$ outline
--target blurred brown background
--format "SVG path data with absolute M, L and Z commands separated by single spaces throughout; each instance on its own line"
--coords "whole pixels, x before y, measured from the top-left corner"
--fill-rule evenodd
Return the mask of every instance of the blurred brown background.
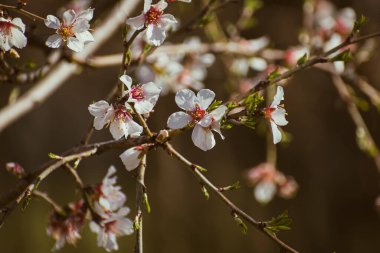
M 372 160 L 358 149 L 355 140 L 355 127 L 328 76 L 318 70 L 307 70 L 293 78 L 286 90 L 286 107 L 290 124 L 284 128 L 294 136 L 293 142 L 286 147 L 279 146 L 278 168 L 287 174 L 293 175 L 300 185 L 299 194 L 292 200 L 276 199 L 266 206 L 262 206 L 253 199 L 252 188 L 245 187 L 227 194 L 236 203 L 254 217 L 260 220 L 267 220 L 287 209 L 294 220 L 291 232 L 281 232 L 280 237 L 301 252 L 380 252 L 380 227 L 379 216 L 374 207 L 374 201 L 379 192 L 379 176 Z M 168 157 L 161 149 L 148 155 L 147 185 L 153 213 L 145 216 L 144 239 L 146 252 L 217 253 L 244 252 L 278 252 L 278 246 L 250 226 L 248 234 L 244 236 L 231 217 L 228 209 L 213 195 L 206 201 L 196 180 L 188 173 L 183 165 Z M 72 78 L 41 106 L 31 112 L 0 134 L 0 168 L 8 161 L 17 161 L 29 171 L 37 168 L 47 160 L 49 152 L 60 153 L 77 144 L 86 130 L 92 118 L 86 109 L 90 103 L 104 98 L 117 79 L 119 67 L 94 70 L 85 68 L 82 73 Z M 217 136 L 217 146 L 206 154 L 192 144 L 189 132 L 172 142 L 184 155 L 208 169 L 207 176 L 218 185 L 227 185 L 239 180 L 243 183 L 242 174 L 249 168 L 265 160 L 265 138 L 248 129 L 236 127 L 230 131 L 225 131 L 226 141 L 221 141 Z M 41 200 L 34 200 L 24 212 L 17 210 L 6 222 L 0 233 L 0 253 L 49 252 L 55 242 L 45 234 L 49 207 Z M 297 34 L 302 24 L 302 1 L 266 0 L 264 7 L 257 13 L 258 25 L 244 34 L 248 39 L 267 34 L 278 48 L 283 48 L 297 44 Z M 124 169 L 118 157 L 121 151 L 112 151 L 99 156 L 84 160 L 78 171 L 87 184 L 99 182 L 105 174 L 108 167 L 113 163 L 119 170 L 119 181 L 128 197 L 127 205 L 134 209 L 135 181 Z M 58 171 L 41 184 L 40 188 L 47 191 L 62 204 L 80 197 L 71 178 L 65 171 Z M 370 20 L 364 32 L 380 31 L 380 0 L 353 0 L 349 1 L 332 1 L 339 7 L 352 6 L 359 14 L 363 13 Z M 165 127 L 167 117 L 176 109 L 173 94 L 160 99 L 150 123 L 155 130 Z M 96 236 L 86 227 L 77 247 L 67 246 L 60 252 L 105 252 L 96 246 Z M 228 98 L 222 86 L 225 77 L 218 63 L 210 71 L 206 84 L 216 91 L 218 98 Z M 379 72 L 380 56 L 377 52 L 371 61 L 360 68 L 360 73 L 367 76 L 369 81 L 380 90 L 380 77 Z M 55 12 L 65 1 L 30 0 L 30 9 L 42 15 Z M 376 141 L 380 146 L 380 116 L 374 109 L 363 114 Z M 186 13 L 195 13 L 199 8 L 199 1 L 195 0 L 193 5 L 179 4 L 180 8 L 175 11 L 183 21 L 192 17 Z M 4 192 L 16 185 L 16 180 L 1 168 L 0 173 L 0 191 Z M 102 48 L 100 54 L 121 52 L 120 34 L 119 33 Z M 218 13 L 226 20 L 235 20 L 240 7 L 236 4 Z M 134 235 L 119 240 L 121 252 L 133 252 Z M 38 59 L 43 56 L 32 48 L 20 51 L 25 59 Z M 5 104 L 11 87 L 6 84 L 0 84 L 1 105 Z M 93 141 L 107 140 L 112 138 L 107 130 L 96 132 Z M 96 11 L 112 6 L 113 1 L 96 1 Z M 44 38 L 51 32 L 37 24 Z

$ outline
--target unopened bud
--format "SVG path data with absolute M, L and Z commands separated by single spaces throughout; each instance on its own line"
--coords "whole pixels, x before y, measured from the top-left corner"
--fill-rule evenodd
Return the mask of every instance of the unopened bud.
M 6 171 L 14 175 L 18 178 L 22 178 L 25 174 L 25 172 L 23 168 L 20 164 L 12 162 L 10 162 L 6 164 Z
M 20 57 L 19 53 L 14 49 L 12 48 L 9 52 L 9 53 L 12 58 L 19 59 Z

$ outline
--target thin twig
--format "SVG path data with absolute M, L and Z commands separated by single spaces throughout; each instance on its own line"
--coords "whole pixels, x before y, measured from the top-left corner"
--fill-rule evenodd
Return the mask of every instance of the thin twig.
M 12 6 L 8 5 L 0 4 L 0 8 L 10 9 L 22 14 L 28 17 L 33 19 L 33 21 L 39 20 L 44 22 L 45 20 L 46 19 L 38 15 L 31 12 L 25 10 L 17 6 Z
M 40 190 L 34 190 L 33 193 L 34 196 L 38 197 L 43 200 L 47 202 L 47 203 L 51 205 L 54 210 L 55 211 L 59 213 L 64 214 L 65 212 L 62 207 L 53 200 L 47 193 L 39 191 Z
M 146 191 L 145 185 L 145 181 L 146 159 L 146 155 L 144 155 L 141 160 L 141 162 L 138 168 L 138 173 L 136 183 L 136 215 L 135 222 L 137 222 L 137 226 L 135 249 L 135 253 L 143 253 L 143 209 L 144 195 Z

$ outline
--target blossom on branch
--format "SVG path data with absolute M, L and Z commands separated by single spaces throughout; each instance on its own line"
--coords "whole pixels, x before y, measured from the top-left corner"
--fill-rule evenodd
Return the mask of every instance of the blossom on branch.
M 143 146 L 136 146 L 128 149 L 119 156 L 121 159 L 124 165 L 128 171 L 135 170 L 133 169 L 137 168 L 141 161 L 142 154 L 144 153 L 145 149 L 145 147 Z
M 285 118 L 286 112 L 284 108 L 280 105 L 280 103 L 284 98 L 284 92 L 282 87 L 278 85 L 276 95 L 274 96 L 272 104 L 268 107 L 264 108 L 264 115 L 267 120 L 269 120 L 271 126 L 274 144 L 276 144 L 280 142 L 282 138 L 282 135 L 278 127 L 279 126 L 284 126 L 288 124 L 288 122 Z
M 25 47 L 27 43 L 27 39 L 25 35 L 24 36 L 25 30 L 25 25 L 20 18 L 15 18 L 12 20 L 1 17 L 0 18 L 0 48 L 4 51 L 9 51 L 12 47 L 21 48 Z
M 156 4 L 152 6 L 152 0 L 144 0 L 144 9 L 142 14 L 136 17 L 127 20 L 127 24 L 131 26 L 134 30 L 140 30 L 146 27 L 146 36 L 148 43 L 149 43 L 155 46 L 158 46 L 162 44 L 166 37 L 166 29 L 171 25 L 172 25 L 178 22 L 173 15 L 169 14 L 164 14 L 164 11 L 168 5 L 166 1 L 162 0 Z
M 144 84 L 132 85 L 132 79 L 128 75 L 124 75 L 119 78 L 127 87 L 126 95 L 128 96 L 127 103 L 134 103 L 134 107 L 137 113 L 141 114 L 145 114 L 151 112 L 157 101 L 160 93 L 162 89 L 152 82 Z
M 95 117 L 93 126 L 97 130 L 101 130 L 104 126 L 109 124 L 109 128 L 112 135 L 115 140 L 119 139 L 124 136 L 126 139 L 129 135 L 134 136 L 139 136 L 143 130 L 142 126 L 141 126 L 134 121 L 128 109 L 125 105 L 115 104 L 110 104 L 106 101 L 102 100 L 97 102 L 90 105 L 88 109 L 91 115 Z
M 54 48 L 58 48 L 64 43 L 66 43 L 68 48 L 76 52 L 81 52 L 83 49 L 85 44 L 89 42 L 93 42 L 94 38 L 89 31 L 90 27 L 89 21 L 93 18 L 94 9 L 89 8 L 89 9 L 83 11 L 78 14 L 73 10 L 68 10 L 63 13 L 63 18 L 62 22 L 56 17 L 52 15 L 48 15 L 45 21 L 45 25 L 49 28 L 56 29 L 56 34 L 52 35 L 47 39 L 46 44 L 49 47 Z
M 176 93 L 175 101 L 177 105 L 186 112 L 179 111 L 170 115 L 167 122 L 168 127 L 172 129 L 180 129 L 185 127 L 190 124 L 195 125 L 192 134 L 192 138 L 194 145 L 205 151 L 212 149 L 215 145 L 215 139 L 212 130 L 220 134 L 221 138 L 224 139 L 224 138 L 220 130 L 220 123 L 227 110 L 226 106 L 222 105 L 210 112 L 206 111 L 215 98 L 215 93 L 208 89 L 202 89 L 195 96 L 194 92 L 188 89 L 184 89 Z

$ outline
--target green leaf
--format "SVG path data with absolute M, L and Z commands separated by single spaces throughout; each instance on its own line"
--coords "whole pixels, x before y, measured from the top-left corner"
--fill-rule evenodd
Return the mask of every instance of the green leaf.
M 350 50 L 351 49 L 347 49 L 337 55 L 330 59 L 328 60 L 331 62 L 340 61 L 347 62 L 352 60 L 352 56 Z
M 302 57 L 297 60 L 297 65 L 302 65 L 306 62 L 308 58 L 308 54 L 306 52 Z
M 147 193 L 144 193 L 143 198 L 143 203 L 147 212 L 150 213 L 151 213 L 151 206 L 150 206 Z
M 270 81 L 271 81 L 281 75 L 279 72 L 278 68 L 277 68 L 269 74 L 267 78 L 269 82 Z
M 219 107 L 222 103 L 222 101 L 220 100 L 214 100 L 212 104 L 211 104 L 207 110 L 209 112 L 210 112 Z
M 207 172 L 207 169 L 198 165 L 194 165 L 196 169 L 200 171 L 201 172 Z
M 207 201 L 208 200 L 209 200 L 210 195 L 209 194 L 207 189 L 202 183 L 201 188 L 202 192 L 204 195 Z
M 48 156 L 52 159 L 62 159 L 62 157 L 53 153 L 49 153 Z
M 248 230 L 248 227 L 247 226 L 239 216 L 235 213 L 231 214 L 233 215 L 233 218 L 235 221 L 240 227 L 243 234 L 246 235 Z
M 288 212 L 286 211 L 283 212 L 283 213 L 276 217 L 271 219 L 266 225 L 264 229 L 265 230 L 270 233 L 275 235 L 277 233 L 280 231 L 286 231 L 291 229 L 292 219 L 288 216 Z
M 355 33 L 360 32 L 361 29 L 366 22 L 367 24 L 367 18 L 363 15 L 362 15 L 355 21 L 353 29 L 354 34 Z

